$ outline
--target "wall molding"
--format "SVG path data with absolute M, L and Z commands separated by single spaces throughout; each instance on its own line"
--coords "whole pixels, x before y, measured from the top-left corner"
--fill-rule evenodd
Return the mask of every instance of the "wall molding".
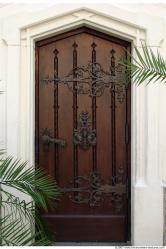
M 34 76 L 35 64 L 35 42 L 42 39 L 64 32 L 83 25 L 111 35 L 131 42 L 133 46 L 140 46 L 141 41 L 145 41 L 156 46 L 160 46 L 160 41 L 164 38 L 160 35 L 154 36 L 154 30 L 157 26 L 156 33 L 162 29 L 160 20 L 152 26 L 145 22 L 148 17 L 144 15 L 140 23 L 134 19 L 134 15 L 127 11 L 109 6 L 115 10 L 115 13 L 111 15 L 88 8 L 77 8 L 57 15 L 56 8 L 51 11 L 46 13 L 42 12 L 36 18 L 32 15 L 26 22 L 23 16 L 18 20 L 14 18 L 4 23 L 4 38 L 8 44 L 7 87 L 7 151 L 24 159 L 29 161 L 29 165 L 34 165 L 34 154 L 35 110 L 35 80 Z M 132 149 L 131 170 L 132 176 L 131 191 L 132 195 L 131 202 L 131 221 L 132 245 L 163 245 L 163 195 L 161 181 L 158 173 L 159 167 L 159 157 L 157 140 L 159 139 L 158 124 L 155 120 L 159 117 L 156 113 L 159 107 L 158 100 L 158 90 L 153 86 L 146 87 L 143 85 L 138 88 L 133 83 L 132 88 L 132 115 L 131 119 L 132 127 Z M 12 29 L 16 31 L 14 36 L 8 31 Z M 12 109 L 12 103 L 16 104 Z M 13 57 L 15 60 L 13 64 Z

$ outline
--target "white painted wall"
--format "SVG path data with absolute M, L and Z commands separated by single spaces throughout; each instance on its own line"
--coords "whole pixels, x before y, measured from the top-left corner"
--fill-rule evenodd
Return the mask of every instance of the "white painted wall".
M 60 4 L 55 5 L 47 4 L 37 5 L 13 4 L 0 6 L 0 143 L 6 149 L 7 153 L 30 160 L 30 164 L 34 164 L 34 44 L 35 40 L 50 36 L 79 25 L 85 24 L 95 28 L 130 41 L 136 46 L 140 45 L 141 40 L 145 40 L 149 45 L 154 46 L 154 49 L 159 48 L 164 57 L 166 53 L 166 19 L 165 15 L 166 9 L 166 5 L 128 5 L 72 4 L 68 5 Z M 166 117 L 165 113 L 166 91 L 166 87 L 156 85 L 142 86 L 138 88 L 133 85 L 132 90 L 132 184 L 132 244 L 137 246 L 140 245 L 153 245 L 158 246 L 163 244 L 163 187 L 166 182 L 166 171 L 165 167 L 166 161 Z

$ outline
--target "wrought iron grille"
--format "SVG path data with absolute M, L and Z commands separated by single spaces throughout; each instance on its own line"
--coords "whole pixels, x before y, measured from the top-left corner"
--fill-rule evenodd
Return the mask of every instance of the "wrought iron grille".
M 91 97 L 100 97 L 103 93 L 106 88 L 109 88 L 109 90 L 115 92 L 117 100 L 120 102 L 123 102 L 125 98 L 126 80 L 126 72 L 125 68 L 121 65 L 120 64 L 112 66 L 110 66 L 110 71 L 108 71 L 104 70 L 98 62 L 90 62 L 86 65 L 85 65 L 78 67 L 73 68 L 66 76 L 62 77 L 56 77 L 52 78 L 48 76 L 46 76 L 43 80 L 46 84 L 50 83 L 54 83 L 55 85 L 62 84 L 67 85 L 70 91 L 71 91 L 78 94 L 87 94 Z M 56 72 L 55 75 L 57 75 Z
M 123 207 L 123 195 L 128 193 L 127 192 L 127 185 L 125 179 L 124 172 L 123 168 L 119 168 L 116 176 L 115 176 L 110 179 L 110 182 L 106 183 L 101 179 L 101 175 L 96 171 L 92 171 L 89 175 L 85 176 L 76 176 L 71 182 L 71 187 L 60 188 L 61 192 L 68 195 L 69 199 L 73 202 L 77 204 L 87 204 L 91 207 L 95 207 L 99 206 L 103 203 L 105 196 L 110 197 L 110 199 L 111 203 L 115 205 L 115 209 L 118 213 Z M 77 187 L 73 187 L 73 185 L 75 186 Z

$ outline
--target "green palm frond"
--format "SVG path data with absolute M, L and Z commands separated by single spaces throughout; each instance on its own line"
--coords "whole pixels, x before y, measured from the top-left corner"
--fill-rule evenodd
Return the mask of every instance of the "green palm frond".
M 1 227 L 0 238 L 2 242 L 2 245 L 13 246 L 24 245 L 29 243 L 29 242 L 33 243 L 32 242 L 34 239 L 34 235 L 32 235 L 32 231 L 29 229 L 29 225 L 27 228 L 27 225 L 24 224 L 24 228 L 22 225 L 22 221 L 19 219 L 17 219 L 11 220 L 11 215 L 8 215 L 1 219 L 0 222 Z
M 24 221 L 29 224 L 29 227 L 33 229 L 36 228 L 37 233 L 33 237 L 33 239 L 37 238 L 35 242 L 36 243 L 38 244 L 42 242 L 43 243 L 46 238 L 48 238 L 47 239 L 45 243 L 49 241 L 49 245 L 52 241 L 55 241 L 55 238 L 48 233 L 48 229 L 47 225 L 45 221 L 41 219 L 39 212 L 39 210 L 35 208 L 35 204 L 34 201 L 28 202 L 24 201 L 26 200 L 20 201 L 21 200 L 17 197 L 16 197 L 10 193 L 7 192 L 2 189 L 2 193 L 3 197 L 1 200 L 1 210 L 3 214 L 7 213 L 8 215 L 10 212 L 10 222 L 14 222 L 16 219 L 20 221 Z M 22 226 L 24 229 L 24 222 L 22 222 Z M 40 240 L 37 239 L 41 236 Z M 44 237 L 43 236 L 41 237 L 43 233 Z
M 14 188 L 32 197 L 35 202 L 35 204 L 40 206 L 46 210 L 48 209 L 48 204 L 52 200 L 54 200 L 58 198 L 59 192 L 55 182 L 50 178 L 52 177 L 47 176 L 44 171 L 38 168 L 34 169 L 33 167 L 26 168 L 27 163 L 22 163 L 18 160 L 14 160 L 10 157 L 9 157 L 3 161 L 0 168 L 1 184 L 2 187 L 4 185 L 9 187 Z
M 142 45 L 142 46 L 139 50 L 136 46 L 134 49 L 136 57 L 137 58 L 133 57 L 127 50 L 128 56 L 131 59 L 121 61 L 120 64 L 124 66 L 128 74 L 130 74 L 130 77 L 134 79 L 133 82 L 138 84 L 138 85 L 142 83 L 146 80 L 148 85 L 153 79 L 154 83 L 155 81 L 166 82 L 166 62 L 162 56 L 160 55 L 158 51 L 157 51 L 156 55 L 150 47 Z
M 21 224 L 23 224 L 22 220 L 18 218 L 14 220 L 11 220 L 11 215 L 8 215 L 3 218 L 0 219 L 0 227 L 1 225 L 0 237 L 1 245 L 10 246 L 15 246 L 34 245 L 41 245 L 39 246 L 51 245 L 51 244 L 50 240 L 40 231 L 36 235 L 35 230 L 30 229 L 29 224 L 24 224 L 24 228 L 23 225 Z M 36 236 L 41 237 L 36 243 L 35 239 L 36 240 Z
M 11 219 L 13 219 L 16 217 L 20 219 L 25 219 L 29 221 L 30 223 L 35 224 L 35 208 L 34 201 L 27 202 L 24 200 L 21 201 L 19 197 L 17 197 L 12 194 L 8 192 L 3 189 L 0 189 L 1 193 L 1 198 L 0 202 L 1 206 L 1 211 L 3 214 L 7 213 L 7 214 L 11 213 Z M 3 195 L 3 199 L 2 197 Z
M 34 169 L 34 167 L 27 167 L 27 163 L 23 163 L 18 160 L 14 160 L 12 157 L 8 157 L 8 158 L 0 160 L 0 210 L 2 215 L 0 219 L 0 241 L 1 245 L 19 246 L 28 245 L 51 245 L 52 241 L 56 241 L 48 232 L 46 225 L 40 216 L 39 211 L 37 207 L 45 209 L 46 212 L 52 200 L 53 201 L 58 200 L 59 192 L 58 188 L 55 182 L 50 177 L 46 175 L 44 171 L 38 168 Z M 28 195 L 30 202 L 20 199 L 20 192 Z M 19 194 L 16 197 L 14 193 Z M 1 154 L 4 153 L 0 150 Z M 12 190 L 17 190 L 17 192 Z M 55 207 L 55 201 L 54 204 Z

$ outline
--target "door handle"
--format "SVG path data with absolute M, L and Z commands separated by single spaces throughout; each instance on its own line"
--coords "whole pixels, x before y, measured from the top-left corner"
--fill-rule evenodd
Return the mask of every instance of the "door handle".
M 53 138 L 51 134 L 50 129 L 49 131 L 46 127 L 46 129 L 42 130 L 41 135 L 41 139 L 44 145 L 50 146 L 48 145 L 52 144 L 56 144 L 62 147 L 65 147 L 66 145 L 66 141 L 62 139 L 58 138 Z

